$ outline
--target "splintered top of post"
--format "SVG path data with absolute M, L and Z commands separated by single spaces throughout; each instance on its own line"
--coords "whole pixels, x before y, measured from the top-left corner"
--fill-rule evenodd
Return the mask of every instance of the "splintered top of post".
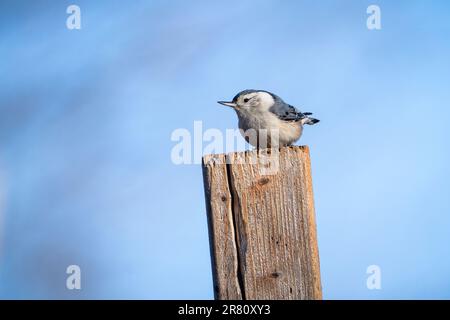
M 217 154 L 210 154 L 202 156 L 202 166 L 212 166 L 226 164 L 242 164 L 247 163 L 254 164 L 261 163 L 257 160 L 261 157 L 266 158 L 271 157 L 269 158 L 275 159 L 276 156 L 283 157 L 291 155 L 295 155 L 297 153 L 305 153 L 309 155 L 309 147 L 305 145 L 306 146 L 291 146 L 279 148 L 265 149 L 257 149 L 238 152 L 227 153 Z

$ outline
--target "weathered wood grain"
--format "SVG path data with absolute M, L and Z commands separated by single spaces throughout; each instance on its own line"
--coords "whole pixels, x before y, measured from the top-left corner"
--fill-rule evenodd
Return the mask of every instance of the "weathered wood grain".
M 208 155 L 203 158 L 203 171 L 205 191 L 205 195 L 208 219 L 209 231 L 215 298 L 221 300 L 238 300 L 242 299 L 242 292 L 238 280 L 238 265 L 237 250 L 235 240 L 235 235 L 231 205 L 232 201 L 228 183 L 227 169 L 225 161 L 225 155 Z
M 206 201 L 207 206 L 216 299 L 322 299 L 312 184 L 309 151 L 307 147 L 286 147 L 279 150 L 252 151 L 220 155 L 205 156 L 203 166 Z

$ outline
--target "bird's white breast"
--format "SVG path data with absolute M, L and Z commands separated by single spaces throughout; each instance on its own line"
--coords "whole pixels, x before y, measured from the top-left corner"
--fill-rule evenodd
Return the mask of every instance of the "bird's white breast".
M 302 131 L 302 127 L 300 123 L 296 122 L 289 122 L 281 120 L 273 113 L 267 110 L 258 109 L 251 112 L 252 113 L 242 112 L 238 113 L 239 119 L 239 128 L 244 131 L 252 129 L 259 133 L 260 132 L 266 134 L 271 137 L 272 147 L 277 145 L 282 146 L 291 144 L 300 138 Z M 274 140 L 277 136 L 279 143 Z

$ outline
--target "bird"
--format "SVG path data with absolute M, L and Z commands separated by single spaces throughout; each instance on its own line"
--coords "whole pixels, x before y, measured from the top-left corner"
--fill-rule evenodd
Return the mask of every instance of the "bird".
M 249 144 L 257 148 L 277 148 L 291 145 L 301 138 L 304 125 L 313 125 L 321 121 L 312 117 L 312 112 L 302 112 L 293 106 L 286 103 L 277 95 L 265 90 L 246 89 L 240 92 L 230 101 L 217 101 L 219 104 L 233 108 L 237 112 L 239 130 L 241 134 Z

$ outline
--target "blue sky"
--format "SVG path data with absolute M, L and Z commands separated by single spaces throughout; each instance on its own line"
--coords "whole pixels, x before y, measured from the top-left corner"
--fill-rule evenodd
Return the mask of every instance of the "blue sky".
M 314 112 L 321 124 L 306 129 L 300 143 L 310 145 L 324 298 L 347 299 L 450 298 L 450 257 L 447 246 L 450 241 L 450 187 L 448 130 L 450 91 L 450 6 L 447 1 L 188 1 L 31 1 L 1 1 L 0 7 L 0 298 L 38 298 L 209 299 L 213 297 L 208 238 L 200 165 L 174 165 L 171 160 L 171 133 L 178 128 L 193 129 L 194 121 L 203 121 L 203 128 L 234 129 L 237 123 L 234 112 L 215 103 L 232 97 L 240 90 L 250 88 L 270 90 L 304 111 Z M 66 266 L 77 263 L 82 269 L 82 291 L 70 291 L 65 288 Z M 381 7 L 382 30 L 371 31 L 366 28 L 366 8 L 373 3 Z M 80 5 L 82 29 L 69 31 L 65 26 L 67 5 Z M 382 274 L 382 290 L 366 289 L 366 267 L 379 264 Z

